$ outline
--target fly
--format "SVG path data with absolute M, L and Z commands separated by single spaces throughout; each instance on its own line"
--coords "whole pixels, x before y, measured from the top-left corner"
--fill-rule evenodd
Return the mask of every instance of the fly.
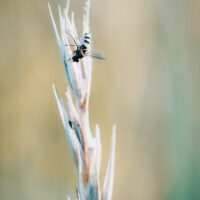
M 90 56 L 94 58 L 102 60 L 106 60 L 106 58 L 99 52 L 95 50 L 90 49 L 89 44 L 90 46 L 91 40 L 91 35 L 88 33 L 84 33 L 81 38 L 79 44 L 76 41 L 73 36 L 68 33 L 68 34 L 73 40 L 75 44 L 68 46 L 76 46 L 76 50 L 74 50 L 74 51 L 71 58 L 68 59 L 71 60 L 74 62 L 80 62 L 78 61 L 84 57 L 89 56 Z M 67 46 L 69 45 L 64 45 Z

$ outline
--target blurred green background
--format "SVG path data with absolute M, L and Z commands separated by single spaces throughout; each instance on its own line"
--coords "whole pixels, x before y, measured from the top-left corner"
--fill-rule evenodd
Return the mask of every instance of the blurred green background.
M 93 47 L 99 50 L 109 59 L 105 62 L 94 60 L 94 65 L 90 105 L 90 114 L 91 128 L 94 132 L 95 122 L 100 124 L 103 152 L 103 158 L 101 172 L 101 182 L 103 182 L 110 149 L 111 130 L 113 123 L 117 123 L 117 143 L 115 181 L 113 195 L 113 199 L 118 200 L 124 199 L 145 200 L 200 200 L 200 194 L 200 59 L 200 0 L 92 0 L 91 11 L 91 31 L 93 35 Z M 66 199 L 66 192 L 74 194 L 77 181 L 77 175 L 65 136 L 51 85 L 54 83 L 63 97 L 67 86 L 67 82 L 49 15 L 47 0 L 0 0 L 0 200 L 61 200 Z M 80 36 L 82 32 L 82 19 L 84 0 L 71 0 L 70 11 L 75 11 L 75 19 Z M 66 5 L 66 0 L 49 0 L 57 23 L 58 19 L 57 4 Z

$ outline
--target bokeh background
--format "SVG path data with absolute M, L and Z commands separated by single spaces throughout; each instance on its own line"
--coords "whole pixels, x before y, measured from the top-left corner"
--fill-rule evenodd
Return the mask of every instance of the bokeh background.
M 91 11 L 91 31 L 93 35 L 93 47 L 99 50 L 109 59 L 105 62 L 94 60 L 94 65 L 90 104 L 90 115 L 91 129 L 94 130 L 95 122 L 100 124 L 103 152 L 103 159 L 101 171 L 101 183 L 103 181 L 109 156 L 111 132 L 113 123 L 117 123 L 117 140 L 115 182 L 113 194 L 113 199 L 118 200 L 124 199 L 145 200 L 200 200 L 200 68 L 200 0 L 92 0 Z M 75 186 L 77 182 L 77 174 L 70 153 L 58 111 L 52 88 L 54 82 L 63 98 L 67 86 L 67 82 L 52 26 L 47 5 L 48 0 L 0 0 L 0 200 L 61 200 L 66 199 L 66 193 L 75 194 Z M 75 19 L 80 36 L 82 32 L 82 20 L 84 0 L 71 0 L 70 11 L 75 11 Z M 58 19 L 57 4 L 66 5 L 66 0 L 49 0 L 57 23 Z

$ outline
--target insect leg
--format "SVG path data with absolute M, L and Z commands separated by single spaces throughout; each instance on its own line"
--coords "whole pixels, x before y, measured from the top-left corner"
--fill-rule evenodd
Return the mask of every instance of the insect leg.
M 82 48 L 80 51 L 82 56 L 84 57 L 85 55 L 83 52 Z
M 73 45 L 69 44 L 71 45 L 67 44 L 64 44 L 64 46 L 76 46 L 78 45 Z

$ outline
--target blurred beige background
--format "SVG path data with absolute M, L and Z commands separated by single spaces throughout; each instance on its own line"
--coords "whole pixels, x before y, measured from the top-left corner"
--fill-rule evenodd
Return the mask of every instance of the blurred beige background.
M 189 200 L 200 200 L 200 153 L 199 145 L 200 115 L 200 68 L 200 28 L 199 24 L 200 14 L 200 1 L 178 0 L 92 0 L 91 13 L 91 28 L 94 48 L 99 50 L 109 59 L 105 62 L 94 60 L 94 66 L 90 105 L 90 113 L 91 129 L 94 130 L 95 122 L 100 124 L 103 152 L 103 159 L 101 171 L 101 182 L 103 182 L 110 149 L 110 143 L 112 124 L 117 123 L 117 141 L 115 182 L 113 194 L 113 199 L 156 200 L 172 199 Z M 77 182 L 77 173 L 70 154 L 51 85 L 54 83 L 64 98 L 67 83 L 49 14 L 47 0 L 0 0 L 0 200 L 41 200 L 59 200 L 66 199 L 66 193 L 75 194 L 75 186 Z M 70 11 L 75 11 L 75 19 L 80 36 L 82 32 L 82 19 L 84 0 L 71 0 Z M 57 3 L 66 6 L 66 0 L 50 0 L 54 16 L 58 25 Z

